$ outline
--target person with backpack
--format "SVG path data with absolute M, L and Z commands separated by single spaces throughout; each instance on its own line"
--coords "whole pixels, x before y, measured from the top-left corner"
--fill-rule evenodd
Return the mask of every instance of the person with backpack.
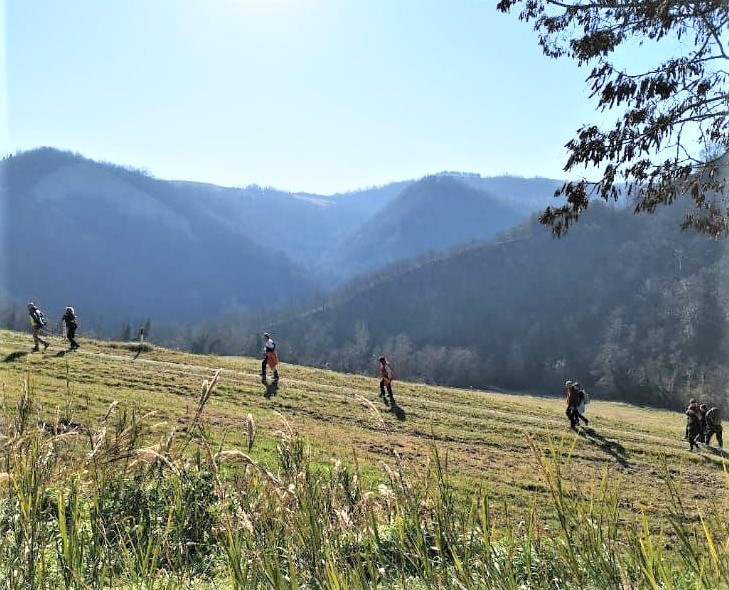
M 577 402 L 576 410 L 578 421 L 581 420 L 587 425 L 589 424 L 589 420 L 584 416 L 586 409 L 586 407 L 589 402 L 589 397 L 586 392 L 585 389 L 580 386 L 579 382 L 575 381 L 573 384 L 575 389 L 577 390 Z
M 704 419 L 703 442 L 710 447 L 710 441 L 712 436 L 716 435 L 719 450 L 723 451 L 723 430 L 721 416 L 718 408 L 714 407 L 708 408 L 707 404 L 701 404 L 700 408 L 703 413 Z
M 40 337 L 40 331 L 48 324 L 42 311 L 31 301 L 27 305 L 34 343 L 33 352 L 39 351 L 39 344 L 43 344 L 44 350 L 48 348 L 49 343 Z
M 696 441 L 697 437 L 701 435 L 701 424 L 700 407 L 697 401 L 693 397 L 690 401 L 685 413 L 687 417 L 686 428 L 686 436 L 690 445 L 690 451 L 696 450 L 700 449 Z
M 273 385 L 277 385 L 279 380 L 279 375 L 277 370 L 278 360 L 276 349 L 276 345 L 268 333 L 264 333 L 263 337 L 264 345 L 262 353 L 263 357 L 261 368 L 261 380 L 264 385 L 267 385 L 267 368 L 270 368 L 273 372 Z
M 65 312 L 61 319 L 61 324 L 65 326 L 67 339 L 69 340 L 70 344 L 69 350 L 73 351 L 79 348 L 79 346 L 75 339 L 75 334 L 78 326 L 76 313 L 73 307 L 69 306 L 65 308 Z
M 566 409 L 565 413 L 569 420 L 571 429 L 576 430 L 576 428 L 579 423 L 578 411 L 579 397 L 577 389 L 571 380 L 567 380 L 565 383 Z
M 393 370 L 385 356 L 380 356 L 378 360 L 379 364 L 379 371 L 380 381 L 379 385 L 380 389 L 380 396 L 384 403 L 388 405 L 388 397 L 389 399 L 389 405 L 394 407 L 395 403 L 392 388 L 392 381 L 394 381 L 396 377 Z M 386 390 L 387 392 L 387 398 L 386 395 Z

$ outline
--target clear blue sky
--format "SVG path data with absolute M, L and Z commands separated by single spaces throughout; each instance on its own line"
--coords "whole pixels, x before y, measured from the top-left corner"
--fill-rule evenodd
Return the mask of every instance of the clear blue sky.
M 325 194 L 418 177 L 443 170 L 564 178 L 565 144 L 581 124 L 595 121 L 594 103 L 587 100 L 586 71 L 572 63 L 543 57 L 530 26 L 496 12 L 495 1 L 429 0 L 4 0 L 0 17 L 4 38 L 0 58 L 0 74 L 5 82 L 0 91 L 0 148 L 4 155 L 45 145 L 74 151 L 90 158 L 145 169 L 159 178 L 195 180 L 229 186 L 256 184 Z

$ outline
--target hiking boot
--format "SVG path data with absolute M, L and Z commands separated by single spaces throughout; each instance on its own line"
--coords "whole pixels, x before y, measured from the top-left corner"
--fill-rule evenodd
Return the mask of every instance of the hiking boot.
M 39 351 L 39 347 L 38 346 L 34 346 L 31 350 L 33 352 L 35 352 Z
M 49 344 L 48 342 L 43 342 L 44 351 L 48 348 Z

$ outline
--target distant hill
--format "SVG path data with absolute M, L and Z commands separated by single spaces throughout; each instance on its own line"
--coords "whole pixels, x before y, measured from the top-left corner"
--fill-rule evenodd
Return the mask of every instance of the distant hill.
M 44 148 L 4 159 L 1 172 L 3 203 L 2 287 L 3 299 L 35 300 L 52 315 L 59 315 L 65 305 L 75 305 L 88 329 L 93 328 L 102 333 L 114 329 L 124 320 L 138 321 L 150 317 L 157 321 L 180 322 L 214 316 L 225 310 L 285 302 L 313 293 L 317 283 L 282 253 L 260 245 L 232 224 L 222 224 L 207 199 L 179 191 L 173 184 L 112 165 L 93 162 L 69 153 Z
M 413 258 L 430 251 L 434 252 L 446 250 L 458 244 L 489 238 L 500 232 L 513 227 L 524 218 L 525 213 L 518 213 L 484 190 L 473 188 L 460 179 L 449 176 L 430 176 L 408 185 L 376 215 L 342 240 L 332 260 L 337 267 L 349 269 L 351 275 L 378 268 L 402 259 Z
M 209 214 L 225 225 L 233 227 L 261 245 L 278 250 L 331 285 L 343 284 L 358 274 L 386 265 L 475 240 L 487 239 L 499 232 L 512 227 L 549 202 L 555 189 L 561 182 L 542 179 L 527 180 L 507 177 L 488 179 L 472 174 L 443 173 L 416 181 L 404 181 L 332 196 L 286 192 L 263 187 L 226 188 L 196 183 L 175 182 L 175 186 L 197 200 L 204 200 Z
M 73 302 L 85 319 L 85 326 L 101 334 L 114 332 L 122 321 L 185 322 L 213 317 L 232 310 L 300 304 L 316 293 L 320 296 L 366 271 L 474 240 L 486 239 L 514 225 L 550 200 L 554 181 L 514 179 L 486 179 L 474 174 L 444 173 L 418 181 L 407 180 L 336 195 L 290 193 L 267 187 L 226 188 L 211 184 L 155 179 L 144 172 L 89 160 L 79 155 L 48 147 L 7 157 L 0 163 L 2 243 L 0 295 L 4 304 L 32 299 L 52 311 Z
M 498 199 L 502 203 L 522 215 L 526 212 L 530 213 L 544 209 L 547 205 L 554 204 L 554 192 L 563 185 L 563 181 L 540 177 L 524 178 L 512 176 L 482 177 L 478 175 L 455 175 L 462 178 L 464 182 L 479 189 L 487 191 Z
M 332 273 L 330 259 L 337 254 L 340 241 L 356 228 L 377 214 L 411 182 L 395 182 L 382 187 L 371 188 L 349 193 L 326 196 L 302 193 L 290 193 L 267 187 L 251 186 L 243 188 L 227 188 L 209 184 L 176 181 L 171 184 L 188 198 L 205 205 L 207 213 L 222 225 L 242 233 L 266 249 L 279 251 L 315 275 L 326 271 L 328 279 L 333 274 L 337 280 L 346 280 L 352 276 L 352 269 L 338 269 L 336 273 Z

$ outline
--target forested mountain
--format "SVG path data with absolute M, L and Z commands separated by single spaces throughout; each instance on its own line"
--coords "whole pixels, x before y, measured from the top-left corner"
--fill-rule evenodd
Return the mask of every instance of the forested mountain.
M 89 160 L 79 155 L 46 147 L 5 158 L 0 164 L 2 238 L 0 296 L 4 305 L 13 304 L 17 307 L 30 298 L 51 311 L 73 303 L 83 315 L 86 329 L 101 335 L 118 335 L 119 326 L 128 321 L 181 322 L 210 318 L 230 310 L 298 304 L 351 279 L 359 271 L 473 239 L 487 237 L 525 217 L 535 208 L 534 199 L 546 202 L 552 193 L 509 191 L 498 197 L 473 186 L 488 181 L 475 175 L 445 174 L 418 182 L 407 181 L 331 196 L 287 192 L 255 186 L 228 189 L 210 184 L 160 180 L 139 171 Z M 518 214 L 513 211 L 521 198 L 526 203 Z M 377 221 L 386 215 L 386 224 Z
M 3 160 L 2 178 L 3 211 L 2 280 L 3 301 L 33 299 L 55 317 L 67 305 L 74 305 L 82 316 L 86 328 L 102 334 L 128 320 L 135 322 L 153 317 L 156 322 L 181 322 L 210 317 L 227 310 L 276 302 L 281 304 L 312 294 L 317 284 L 282 253 L 263 247 L 230 224 L 222 224 L 202 199 L 182 198 L 173 184 L 107 164 L 99 164 L 67 153 L 43 149 Z
M 365 280 L 333 296 L 317 310 L 269 325 L 281 343 L 282 356 L 288 360 L 347 371 L 373 372 L 375 355 L 388 354 L 403 377 L 461 386 L 496 386 L 558 393 L 565 378 L 576 378 L 602 396 L 671 407 L 683 406 L 687 394 L 726 398 L 727 243 L 677 230 L 680 204 L 650 216 L 635 216 L 632 211 L 594 206 L 568 236 L 558 241 L 533 220 L 498 242 L 473 246 L 444 257 Z
M 553 204 L 552 198 L 556 190 L 562 186 L 563 182 L 556 180 L 539 177 L 525 178 L 511 176 L 485 177 L 469 174 L 454 175 L 464 182 L 474 187 L 485 191 L 494 196 L 503 204 L 521 214 L 525 211 L 532 212 L 544 209 L 546 205 Z
M 412 258 L 429 251 L 442 251 L 460 243 L 489 237 L 514 226 L 522 220 L 525 215 L 503 204 L 495 197 L 452 176 L 441 175 L 427 177 L 408 186 L 379 213 L 346 237 L 333 256 L 335 266 L 352 270 L 354 274 L 379 268 L 404 258 Z
M 294 261 L 316 274 L 329 265 L 329 259 L 337 250 L 341 238 L 382 209 L 410 182 L 400 182 L 347 194 L 329 196 L 301 193 L 290 193 L 267 187 L 251 186 L 243 188 L 228 188 L 207 184 L 177 181 L 172 183 L 179 191 L 179 198 L 194 200 L 205 208 L 206 212 L 222 225 L 242 233 L 269 250 L 280 251 Z M 346 280 L 352 273 L 347 269 L 339 269 L 339 277 Z

